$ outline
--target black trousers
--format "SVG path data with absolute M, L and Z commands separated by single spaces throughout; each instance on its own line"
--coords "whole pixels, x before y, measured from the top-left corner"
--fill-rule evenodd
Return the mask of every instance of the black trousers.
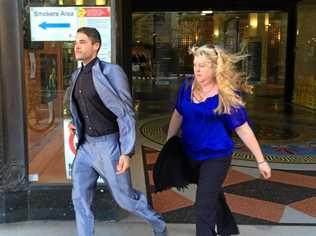
M 197 184 L 196 201 L 195 205 L 196 219 L 196 236 L 213 236 L 217 235 L 215 231 L 215 225 L 217 225 L 217 233 L 220 235 L 226 235 L 239 234 L 238 228 L 231 212 L 226 202 L 222 186 L 228 172 L 231 162 L 231 158 L 222 158 L 218 159 L 211 159 L 202 161 L 190 160 L 189 163 L 192 169 L 192 175 L 189 181 Z

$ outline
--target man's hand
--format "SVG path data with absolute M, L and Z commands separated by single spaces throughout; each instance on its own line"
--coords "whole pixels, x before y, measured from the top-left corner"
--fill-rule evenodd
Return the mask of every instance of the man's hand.
M 117 166 L 117 170 L 116 174 L 122 174 L 128 169 L 130 164 L 129 163 L 130 160 L 128 156 L 126 155 L 121 155 L 118 162 Z

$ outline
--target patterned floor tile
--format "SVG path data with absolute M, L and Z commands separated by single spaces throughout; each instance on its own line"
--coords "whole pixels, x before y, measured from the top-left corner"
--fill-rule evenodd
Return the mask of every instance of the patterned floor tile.
M 147 164 L 151 165 L 155 164 L 155 163 L 157 160 L 159 152 L 154 152 L 152 153 L 148 153 L 146 157 Z
M 230 186 L 224 188 L 225 192 L 243 196 L 271 202 L 278 203 L 286 205 L 312 197 L 316 195 L 316 189 L 306 188 L 307 187 L 302 187 L 280 183 L 272 182 L 260 179 L 253 180 Z
M 280 223 L 276 222 L 273 222 L 268 220 L 260 219 L 253 217 L 245 215 L 240 214 L 233 212 L 233 214 L 237 224 L 240 225 L 277 225 Z
M 312 176 L 316 176 L 316 170 L 314 171 L 306 171 L 292 170 L 284 170 L 284 172 L 290 173 L 303 174 L 301 175 Z
M 314 184 L 315 177 L 289 171 L 284 171 L 274 170 L 274 176 L 271 181 L 257 179 L 255 174 L 256 168 L 250 168 L 249 174 L 249 167 L 237 167 L 233 166 L 230 170 L 224 185 L 225 194 L 229 205 L 235 217 L 238 224 L 314 224 L 314 218 L 316 214 L 316 196 L 316 191 Z M 154 188 L 152 174 L 153 167 L 159 152 L 147 147 L 143 147 L 143 157 L 148 197 L 154 208 L 163 214 L 167 222 L 172 223 L 194 223 L 195 221 L 193 202 L 194 198 L 195 186 L 185 191 L 192 191 L 187 193 L 176 191 L 172 189 L 158 193 L 154 193 Z
M 227 193 L 225 194 L 227 202 L 230 207 L 232 211 L 232 212 L 256 218 L 274 222 L 279 222 L 283 214 L 283 213 L 285 206 L 281 204 L 265 201 L 260 200 L 253 198 L 241 196 Z
M 234 166 L 233 164 L 232 169 L 233 169 L 240 172 L 253 177 L 256 178 L 260 178 L 260 174 L 257 167 L 246 167 Z
M 175 210 L 181 208 L 188 207 L 193 205 L 193 202 L 190 200 L 177 193 L 172 190 L 168 190 L 163 192 L 155 193 L 151 194 L 153 204 L 153 208 L 160 213 L 163 213 Z
M 294 209 L 290 207 L 286 207 L 284 211 L 284 213 L 280 221 L 280 223 L 291 223 L 298 224 L 305 223 L 316 224 L 316 217 L 313 217 L 302 212 Z
M 312 176 L 307 176 L 302 174 L 290 173 L 282 171 L 273 170 L 271 179 L 268 180 L 272 181 L 286 184 L 293 185 L 310 188 L 314 188 L 316 191 L 316 177 Z
M 176 210 L 170 211 L 167 212 L 162 214 L 167 223 L 187 223 L 194 224 L 195 222 L 195 213 L 194 206 L 190 206 L 190 207 L 181 208 Z
M 316 217 L 316 196 L 311 198 L 310 198 L 302 200 L 303 201 L 295 202 L 289 205 L 291 207 L 302 212 L 311 216 Z
M 224 182 L 224 187 L 247 181 L 254 180 L 255 178 L 253 177 L 238 171 L 234 170 L 235 169 L 230 169 L 226 178 Z

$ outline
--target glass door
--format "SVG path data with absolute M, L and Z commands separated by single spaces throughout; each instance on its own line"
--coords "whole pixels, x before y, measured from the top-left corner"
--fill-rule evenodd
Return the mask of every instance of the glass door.
M 40 1 L 24 0 L 24 62 L 26 114 L 28 141 L 29 172 L 30 181 L 36 183 L 66 183 L 70 181 L 72 161 L 75 155 L 75 137 L 69 133 L 68 125 L 70 120 L 69 105 L 69 87 L 72 74 L 79 64 L 75 59 L 73 52 L 74 40 L 77 29 L 82 26 L 96 27 L 100 32 L 103 43 L 99 54 L 99 58 L 110 61 L 111 55 L 111 17 L 110 0 L 46 0 Z
M 251 83 L 255 86 L 255 96 L 281 99 L 283 95 L 285 72 L 285 62 L 287 27 L 287 13 L 277 11 L 259 12 L 234 11 L 230 12 L 212 11 L 203 11 L 199 12 L 165 12 L 133 13 L 133 47 L 132 52 L 133 86 L 135 96 L 141 117 L 148 106 L 146 114 L 156 112 L 154 108 L 158 100 L 165 106 L 158 112 L 169 112 L 172 106 L 168 105 L 174 101 L 175 94 L 182 78 L 188 74 L 192 74 L 192 58 L 188 53 L 188 48 L 193 45 L 214 44 L 220 46 L 233 53 L 240 52 L 247 54 L 247 59 L 241 65 L 240 69 L 248 75 Z

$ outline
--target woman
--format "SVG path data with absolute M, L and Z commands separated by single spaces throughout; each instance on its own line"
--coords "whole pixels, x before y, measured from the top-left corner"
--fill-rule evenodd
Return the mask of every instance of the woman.
M 245 92 L 251 92 L 251 86 L 247 84 L 246 77 L 235 70 L 235 64 L 246 56 L 229 54 L 222 49 L 207 45 L 191 48 L 190 52 L 194 57 L 194 78 L 184 80 L 177 97 L 176 106 L 170 121 L 167 139 L 175 136 L 181 126 L 184 150 L 189 159 L 190 166 L 197 182 L 196 203 L 196 236 L 208 236 L 215 235 L 215 224 L 217 224 L 217 230 L 220 235 L 238 234 L 238 229 L 226 204 L 222 187 L 230 165 L 233 152 L 233 143 L 230 132 L 234 130 L 256 158 L 259 170 L 263 177 L 267 180 L 271 175 L 271 168 L 264 158 L 257 140 L 247 121 L 247 114 L 240 93 Z

